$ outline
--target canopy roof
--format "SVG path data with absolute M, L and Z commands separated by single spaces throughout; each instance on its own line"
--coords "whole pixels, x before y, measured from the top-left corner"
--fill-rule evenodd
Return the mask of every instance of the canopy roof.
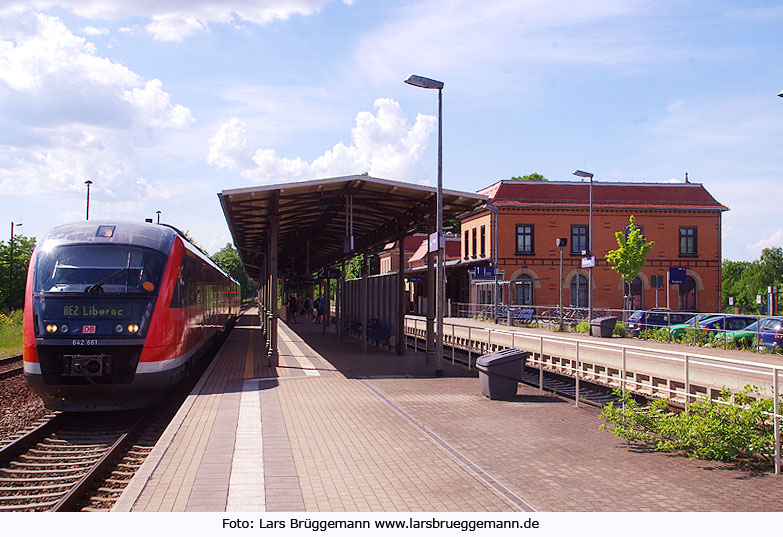
M 407 234 L 428 230 L 428 222 L 435 219 L 437 188 L 359 175 L 228 190 L 218 194 L 234 243 L 249 274 L 257 275 L 266 251 L 273 217 L 279 217 L 279 269 L 281 273 L 305 275 L 310 271 L 329 266 L 360 253 L 382 248 L 389 240 L 396 240 L 401 232 Z M 489 198 L 480 194 L 443 190 L 443 219 L 449 219 L 486 203 Z M 346 221 L 350 229 L 351 214 L 355 249 L 345 253 Z M 349 203 L 353 203 L 353 211 L 348 210 Z

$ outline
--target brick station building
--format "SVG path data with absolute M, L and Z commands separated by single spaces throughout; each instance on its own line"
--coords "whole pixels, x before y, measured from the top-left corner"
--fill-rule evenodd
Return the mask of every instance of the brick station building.
M 607 251 L 618 248 L 614 232 L 626 230 L 631 214 L 647 239 L 655 242 L 643 268 L 630 289 L 634 309 L 666 307 L 666 273 L 671 266 L 686 269 L 686 283 L 669 287 L 670 308 L 705 312 L 720 311 L 721 265 L 721 214 L 729 208 L 717 202 L 700 183 L 612 183 L 593 181 L 593 250 L 596 260 L 593 276 L 594 308 L 622 308 L 623 281 L 606 260 Z M 550 306 L 559 303 L 560 252 L 555 238 L 567 238 L 568 244 L 564 250 L 564 305 L 588 307 L 588 269 L 581 269 L 582 250 L 589 250 L 589 182 L 511 181 L 498 182 L 479 192 L 490 197 L 489 203 L 462 217 L 461 262 L 466 265 L 495 264 L 494 255 L 497 242 L 497 268 L 503 272 L 503 303 Z M 490 294 L 477 291 L 484 286 L 473 285 L 470 292 L 470 302 L 491 302 Z M 664 287 L 659 289 L 653 287 L 653 275 L 663 277 Z

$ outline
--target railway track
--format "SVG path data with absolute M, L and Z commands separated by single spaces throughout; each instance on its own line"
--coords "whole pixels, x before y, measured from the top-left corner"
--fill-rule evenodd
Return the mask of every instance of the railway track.
M 16 375 L 20 375 L 23 371 L 22 355 L 17 355 L 8 357 L 0 358 L 0 380 L 11 377 Z
M 146 418 L 146 412 L 135 412 L 59 414 L 26 435 L 7 445 L 0 452 L 0 511 L 73 511 L 85 493 L 126 448 L 130 440 L 139 430 Z

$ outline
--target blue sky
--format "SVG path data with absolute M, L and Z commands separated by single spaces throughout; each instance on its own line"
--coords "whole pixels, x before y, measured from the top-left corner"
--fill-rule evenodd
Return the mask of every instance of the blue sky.
M 28 0 L 0 6 L 0 211 L 7 221 L 23 221 L 19 232 L 40 237 L 54 225 L 84 218 L 86 179 L 92 180 L 91 218 L 143 220 L 162 210 L 162 220 L 186 230 L 211 252 L 231 240 L 215 193 L 225 189 L 365 172 L 380 177 L 433 185 L 436 173 L 437 93 L 402 84 L 411 72 L 444 81 L 444 186 L 473 192 L 501 179 L 536 171 L 553 180 L 572 180 L 575 167 L 593 172 L 597 181 L 682 181 L 686 172 L 732 210 L 723 219 L 724 258 L 754 260 L 765 246 L 783 246 L 777 184 L 783 179 L 783 100 L 775 96 L 783 87 L 783 7 L 775 2 L 525 1 L 213 0 Z

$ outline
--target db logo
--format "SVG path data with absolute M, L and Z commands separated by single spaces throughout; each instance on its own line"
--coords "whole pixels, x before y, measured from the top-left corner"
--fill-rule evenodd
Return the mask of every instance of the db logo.
M 82 334 L 96 334 L 96 325 L 83 325 L 82 330 Z

